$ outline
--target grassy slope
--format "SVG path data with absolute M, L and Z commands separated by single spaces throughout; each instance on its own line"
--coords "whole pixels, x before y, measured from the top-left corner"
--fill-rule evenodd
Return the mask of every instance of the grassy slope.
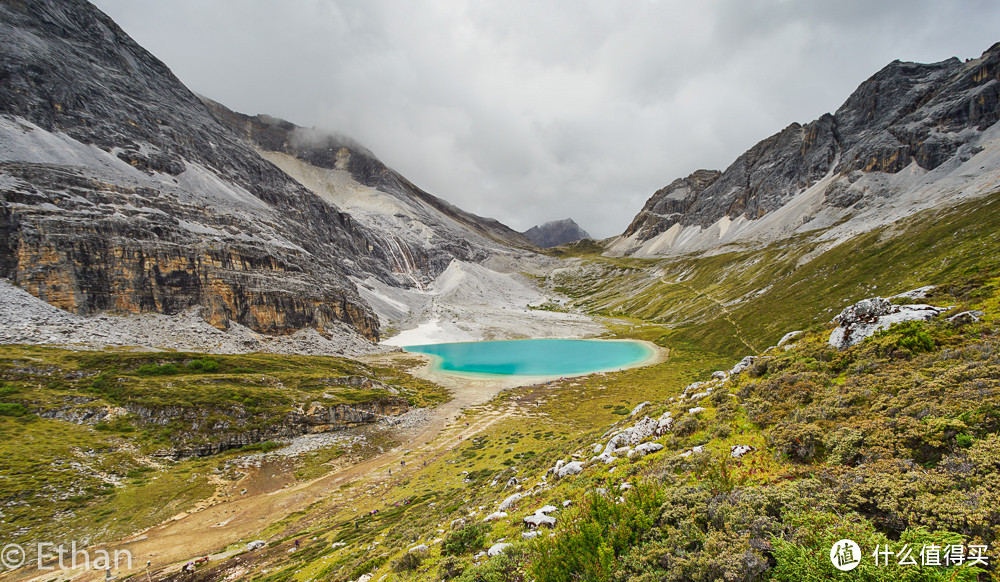
M 77 540 L 85 543 L 114 539 L 169 518 L 216 491 L 209 477 L 241 452 L 236 451 L 208 458 L 174 461 L 158 455 L 175 447 L 210 441 L 219 436 L 212 424 L 246 414 L 246 420 L 229 432 L 267 429 L 281 423 L 294 405 L 318 402 L 328 405 L 346 403 L 360 404 L 389 394 L 335 384 L 336 377 L 367 376 L 395 386 L 411 405 L 422 406 L 446 399 L 443 389 L 389 367 L 370 366 L 338 358 L 262 355 L 205 356 L 182 353 L 83 352 L 31 346 L 2 346 L 0 352 L 0 503 L 3 515 L 0 538 L 12 540 Z M 161 412 L 162 417 L 146 420 L 127 413 L 99 423 L 79 424 L 39 417 L 48 411 L 124 407 L 132 405 Z M 174 363 L 179 373 L 166 375 L 140 375 L 141 366 L 162 366 Z M 215 372 L 197 372 L 186 367 L 192 360 L 210 359 L 219 365 Z M 300 472 L 305 479 L 316 472 L 307 467 Z
M 260 558 L 257 580 L 350 580 L 369 572 L 392 579 L 571 579 L 563 566 L 590 557 L 586 579 L 798 579 L 834 576 L 826 555 L 833 540 L 853 536 L 869 552 L 876 543 L 995 543 L 1000 502 L 998 415 L 998 234 L 991 221 L 1000 209 L 1000 195 L 948 211 L 928 212 L 829 250 L 800 268 L 795 263 L 816 246 L 805 239 L 755 252 L 659 261 L 599 257 L 597 247 L 569 252 L 584 258 L 584 277 L 563 271 L 551 284 L 575 298 L 576 306 L 616 319 L 614 335 L 654 340 L 671 348 L 671 360 L 658 366 L 510 391 L 489 406 L 519 406 L 521 414 L 456 447 L 452 453 L 392 489 L 392 500 L 409 499 L 400 509 L 359 491 L 355 512 L 343 507 L 318 521 L 300 516 L 280 525 L 286 539 Z M 540 482 L 547 468 L 577 450 L 584 458 L 610 425 L 625 426 L 621 413 L 643 400 L 652 400 L 651 416 L 671 408 L 679 421 L 674 432 L 658 440 L 667 450 L 616 468 L 593 467 L 516 506 L 509 518 L 468 529 L 469 545 L 456 555 L 445 555 L 464 535 L 450 531 L 449 523 L 460 516 L 475 524 L 513 490 L 504 484 L 516 474 L 524 490 Z M 940 319 L 915 331 L 896 331 L 840 354 L 825 345 L 831 327 L 825 322 L 847 304 L 867 296 L 899 292 L 931 282 L 943 286 L 932 302 L 985 309 L 987 322 L 956 329 Z M 688 403 L 673 401 L 684 385 L 776 341 L 785 331 L 808 328 L 793 350 L 777 352 L 699 403 L 708 410 L 691 416 Z M 558 536 L 520 544 L 521 518 L 547 502 L 559 506 L 567 498 L 575 507 L 559 512 Z M 598 487 L 613 490 L 624 481 L 654 485 L 626 498 L 626 510 L 616 515 L 590 494 Z M 937 579 L 939 571 L 864 567 L 866 579 Z M 476 551 L 502 540 L 517 543 L 507 558 L 473 560 Z M 911 333 L 927 334 L 934 342 L 930 353 L 899 347 Z M 287 555 L 290 531 L 308 533 L 304 552 Z M 751 444 L 759 450 L 738 462 L 727 455 L 733 444 Z M 409 558 L 406 549 L 421 542 L 431 544 L 431 552 L 420 560 Z M 977 570 L 949 570 L 946 579 L 971 579 Z M 676 454 L 702 444 L 708 453 L 681 459 Z M 354 521 L 372 508 L 383 508 L 378 517 Z

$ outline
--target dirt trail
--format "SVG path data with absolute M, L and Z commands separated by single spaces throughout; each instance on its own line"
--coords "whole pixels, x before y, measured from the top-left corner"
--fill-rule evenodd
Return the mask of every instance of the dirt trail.
M 419 470 L 422 460 L 429 462 L 446 453 L 463 439 L 483 431 L 510 415 L 511 411 L 485 411 L 469 419 L 469 427 L 461 414 L 464 409 L 486 403 L 502 390 L 548 379 L 536 378 L 507 378 L 497 379 L 467 378 L 435 373 L 426 367 L 410 373 L 433 381 L 452 391 L 452 400 L 433 409 L 431 419 L 419 428 L 403 429 L 395 436 L 402 444 L 377 456 L 309 481 L 282 488 L 279 475 L 278 485 L 255 490 L 248 487 L 248 495 L 224 498 L 217 503 L 198 508 L 119 542 L 98 546 L 113 555 L 116 550 L 126 550 L 132 554 L 134 569 L 117 571 L 119 578 L 129 574 L 141 574 L 144 580 L 146 560 L 152 561 L 153 576 L 176 572 L 185 563 L 200 556 L 225 557 L 220 552 L 233 543 L 252 541 L 269 525 L 322 500 L 342 497 L 340 486 L 354 481 L 361 486 L 389 485 Z M 63 570 L 58 572 L 59 579 L 80 582 L 104 580 L 104 572 Z M 12 580 L 51 580 L 55 572 L 39 573 L 33 570 L 8 578 Z M 406 454 L 407 466 L 402 468 L 399 462 Z M 264 480 L 273 480 L 275 476 L 263 475 Z

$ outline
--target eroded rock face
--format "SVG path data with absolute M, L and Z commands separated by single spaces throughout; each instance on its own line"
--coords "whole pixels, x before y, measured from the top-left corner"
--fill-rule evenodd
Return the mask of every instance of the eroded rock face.
M 535 226 L 521 233 L 539 247 L 550 248 L 592 237 L 573 220 L 568 218 L 563 220 L 549 222 L 542 225 Z
M 331 321 L 344 321 L 372 340 L 378 338 L 378 321 L 348 278 L 348 272 L 361 271 L 389 278 L 375 238 L 332 205 L 322 200 L 255 153 L 254 149 L 214 119 L 202 102 L 175 78 L 166 66 L 136 44 L 108 18 L 83 0 L 41 1 L 0 5 L 0 172 L 0 275 L 51 303 L 79 315 L 102 311 L 174 313 L 197 304 L 215 326 L 234 320 L 262 333 L 283 334 L 305 327 L 321 329 Z
M 955 58 L 931 64 L 894 61 L 860 85 L 836 112 L 806 124 L 795 123 L 754 145 L 723 172 L 701 169 L 655 192 L 622 235 L 637 244 L 653 239 L 675 225 L 707 228 L 725 218 L 755 220 L 784 206 L 791 199 L 828 176 L 835 178 L 825 192 L 825 205 L 844 209 L 860 202 L 867 192 L 850 186 L 861 176 L 873 172 L 896 173 L 914 163 L 924 170 L 933 170 L 958 155 L 967 158 L 976 153 L 974 144 L 982 132 L 1000 120 L 1000 42 L 977 59 L 964 63 Z

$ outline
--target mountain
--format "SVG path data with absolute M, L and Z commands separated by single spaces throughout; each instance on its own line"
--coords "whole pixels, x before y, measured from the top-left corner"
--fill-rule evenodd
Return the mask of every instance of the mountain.
M 760 246 L 808 231 L 834 243 L 924 209 L 988 193 L 1000 175 L 1000 130 L 995 126 L 1000 114 L 1000 42 L 975 59 L 963 62 L 955 58 L 932 64 L 895 61 L 861 84 L 837 111 L 802 126 L 796 122 L 752 147 L 722 172 L 701 169 L 655 192 L 622 235 L 609 242 L 611 254 L 645 256 L 673 255 L 733 245 L 737 247 Z
M 533 248 L 529 241 L 498 222 L 469 214 L 420 190 L 354 142 L 264 116 L 246 117 L 194 95 L 163 64 L 131 39 L 109 18 L 84 0 L 0 4 L 0 240 L 0 276 L 52 305 L 80 316 L 106 312 L 175 314 L 193 307 L 212 325 L 225 330 L 232 321 L 257 332 L 281 335 L 312 327 L 324 333 L 356 331 L 371 340 L 379 339 L 380 318 L 357 289 L 359 280 L 381 288 L 420 288 L 445 271 L 453 260 L 478 262 L 511 252 L 509 246 Z
M 522 234 L 539 247 L 549 248 L 592 237 L 572 219 L 568 218 L 563 220 L 548 222 L 542 225 L 532 227 Z
M 532 242 L 494 219 L 484 218 L 464 211 L 422 190 L 383 163 L 371 152 L 347 137 L 319 130 L 299 127 L 287 121 L 265 115 L 250 116 L 234 112 L 216 102 L 202 98 L 217 119 L 251 144 L 261 155 L 318 196 L 350 214 L 355 220 L 387 242 L 389 265 L 408 284 L 426 285 L 444 271 L 453 259 L 479 262 L 498 252 L 507 252 L 511 247 L 533 249 Z

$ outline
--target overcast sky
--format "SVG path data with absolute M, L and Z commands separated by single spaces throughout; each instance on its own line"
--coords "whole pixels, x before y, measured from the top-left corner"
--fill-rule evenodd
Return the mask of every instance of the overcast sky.
M 815 2 L 791 0 L 584 0 L 463 2 L 458 0 L 95 0 L 96 4 L 142 45 L 166 63 L 189 88 L 246 114 L 268 113 L 304 126 L 328 129 L 351 136 L 422 188 L 467 210 L 499 219 L 519 231 L 545 221 L 572 217 L 596 237 L 620 234 L 653 191 L 700 168 L 724 169 L 748 147 L 793 122 L 807 122 L 837 108 L 860 83 L 894 59 L 933 63 L 951 57 L 977 57 L 1000 37 L 1000 3 L 990 1 L 872 0 Z

